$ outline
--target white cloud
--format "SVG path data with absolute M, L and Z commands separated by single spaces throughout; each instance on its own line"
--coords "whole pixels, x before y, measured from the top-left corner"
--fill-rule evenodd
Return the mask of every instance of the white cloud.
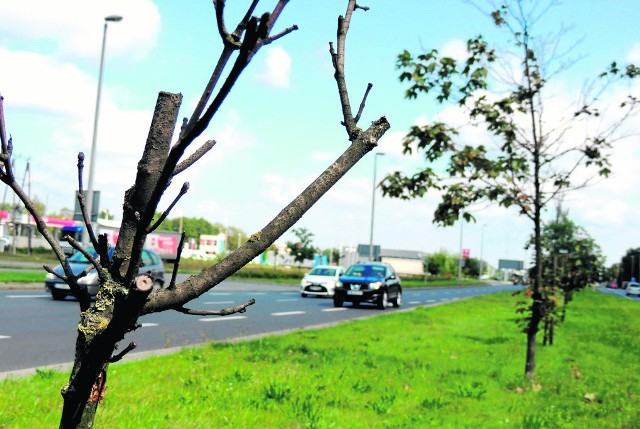
M 259 80 L 272 86 L 279 88 L 288 88 L 290 85 L 291 63 L 291 58 L 287 52 L 281 47 L 277 46 L 278 47 L 269 48 L 266 53 L 265 64 L 265 68 L 261 75 L 259 75 Z
M 109 55 L 122 56 L 136 60 L 142 58 L 153 48 L 160 29 L 160 15 L 156 5 L 150 0 L 116 0 L 108 2 L 88 2 L 80 0 L 62 0 L 54 2 L 46 0 L 32 0 L 28 1 L 2 1 L 3 21 L 0 39 L 12 40 L 17 38 L 34 42 L 43 42 L 57 53 L 70 56 L 95 58 L 99 56 L 103 33 L 104 17 L 111 15 L 119 15 L 125 17 L 121 22 L 109 24 L 108 49 Z
M 628 61 L 634 63 L 640 63 L 640 44 L 636 44 L 631 50 L 628 55 L 627 58 Z
M 334 161 L 337 157 L 337 156 L 335 152 L 325 151 L 316 151 L 311 153 L 311 159 L 315 161 L 328 162 Z
M 461 61 L 465 59 L 468 55 L 467 50 L 467 45 L 465 41 L 460 39 L 451 40 L 444 44 L 440 51 L 441 56 L 450 57 L 457 61 Z
M 0 64 L 4 64 L 0 69 L 0 81 L 3 85 L 2 90 L 7 102 L 16 107 L 78 118 L 87 118 L 95 105 L 96 87 L 95 80 L 87 76 L 85 72 L 70 64 L 62 63 L 55 59 L 44 55 L 21 51 L 12 52 L 4 49 L 0 49 Z

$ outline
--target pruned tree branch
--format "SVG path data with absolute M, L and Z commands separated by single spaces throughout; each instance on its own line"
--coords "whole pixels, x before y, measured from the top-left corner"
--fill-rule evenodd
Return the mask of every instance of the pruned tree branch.
M 180 306 L 173 309 L 183 314 L 205 316 L 211 315 L 225 316 L 238 313 L 242 313 L 246 312 L 247 307 L 255 304 L 255 299 L 251 299 L 245 303 L 238 306 L 233 307 L 220 310 L 195 310 Z

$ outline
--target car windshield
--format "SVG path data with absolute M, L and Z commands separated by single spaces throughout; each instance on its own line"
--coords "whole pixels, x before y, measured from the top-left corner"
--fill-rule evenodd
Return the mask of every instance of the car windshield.
M 69 262 L 76 263 L 89 263 L 89 262 L 82 252 L 77 251 L 69 258 Z M 85 250 L 95 258 L 98 256 L 96 251 L 91 247 L 89 247 Z M 115 248 L 111 247 L 108 253 L 108 257 L 111 258 L 113 254 L 114 249 Z
M 317 267 L 312 269 L 309 273 L 309 275 L 320 276 L 335 276 L 336 272 L 336 268 L 331 268 Z
M 77 251 L 69 258 L 69 262 L 82 263 L 87 263 L 89 262 L 82 252 Z M 97 254 L 94 249 L 90 247 L 86 249 L 88 253 L 89 253 L 95 257 Z
M 354 265 L 349 268 L 345 274 L 349 276 L 360 277 L 377 277 L 384 278 L 385 274 L 385 268 L 382 266 L 358 265 Z

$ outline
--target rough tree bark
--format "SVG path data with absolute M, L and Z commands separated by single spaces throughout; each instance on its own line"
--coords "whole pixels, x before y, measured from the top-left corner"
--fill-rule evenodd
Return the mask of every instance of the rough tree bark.
M 101 286 L 93 305 L 86 290 L 77 280 L 87 273 L 74 275 L 64 254 L 29 198 L 16 181 L 11 166 L 12 142 L 7 136 L 0 96 L 0 179 L 14 190 L 36 221 L 38 230 L 54 250 L 65 271 L 64 278 L 81 306 L 74 364 L 68 381 L 61 391 L 64 400 L 60 428 L 91 427 L 105 390 L 109 364 L 119 360 L 136 345 L 131 343 L 118 353 L 114 354 L 128 332 L 137 329 L 140 315 L 169 310 L 190 314 L 226 315 L 244 311 L 255 302 L 250 301 L 237 307 L 212 311 L 193 310 L 185 307 L 188 302 L 208 291 L 264 251 L 291 226 L 354 165 L 377 145 L 378 141 L 389 128 L 386 118 L 381 117 L 364 130 L 357 126 L 371 85 L 367 88 L 357 113 L 353 116 L 344 74 L 345 43 L 353 11 L 369 9 L 348 0 L 346 14 L 338 19 L 337 51 L 330 43 L 330 49 L 346 132 L 351 143 L 341 156 L 261 230 L 255 233 L 236 251 L 218 263 L 179 284 L 175 281 L 180 258 L 180 248 L 168 288 L 153 292 L 153 279 L 147 274 L 138 274 L 142 250 L 147 234 L 154 230 L 188 188 L 188 182 L 159 220 L 153 218 L 164 193 L 175 176 L 192 165 L 216 144 L 209 140 L 185 159 L 185 151 L 205 130 L 242 72 L 260 48 L 297 29 L 294 25 L 275 35 L 269 35 L 288 0 L 279 0 L 273 10 L 258 17 L 252 16 L 260 0 L 253 0 L 244 16 L 233 32 L 228 33 L 224 20 L 224 0 L 213 0 L 218 30 L 224 46 L 216 67 L 191 118 L 184 119 L 176 143 L 171 144 L 181 102 L 181 95 L 161 92 L 158 97 L 143 154 L 138 164 L 135 184 L 125 193 L 120 233 L 113 257 L 109 260 L 106 236 L 96 237 L 91 229 L 83 193 L 82 178 L 84 155 L 78 154 L 78 197 L 92 245 L 98 253 L 96 259 L 71 238 L 69 243 L 88 258 L 98 273 Z M 224 81 L 221 73 L 231 64 Z

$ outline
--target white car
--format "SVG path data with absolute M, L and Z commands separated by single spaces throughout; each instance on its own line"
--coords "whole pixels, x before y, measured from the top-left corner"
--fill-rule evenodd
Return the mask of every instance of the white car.
M 335 288 L 339 277 L 344 273 L 344 268 L 337 266 L 319 265 L 314 267 L 311 271 L 304 276 L 301 282 L 300 291 L 302 297 L 306 297 L 310 295 L 333 297 Z
M 628 296 L 633 295 L 640 296 L 640 283 L 636 282 L 628 282 L 626 286 L 626 295 Z

